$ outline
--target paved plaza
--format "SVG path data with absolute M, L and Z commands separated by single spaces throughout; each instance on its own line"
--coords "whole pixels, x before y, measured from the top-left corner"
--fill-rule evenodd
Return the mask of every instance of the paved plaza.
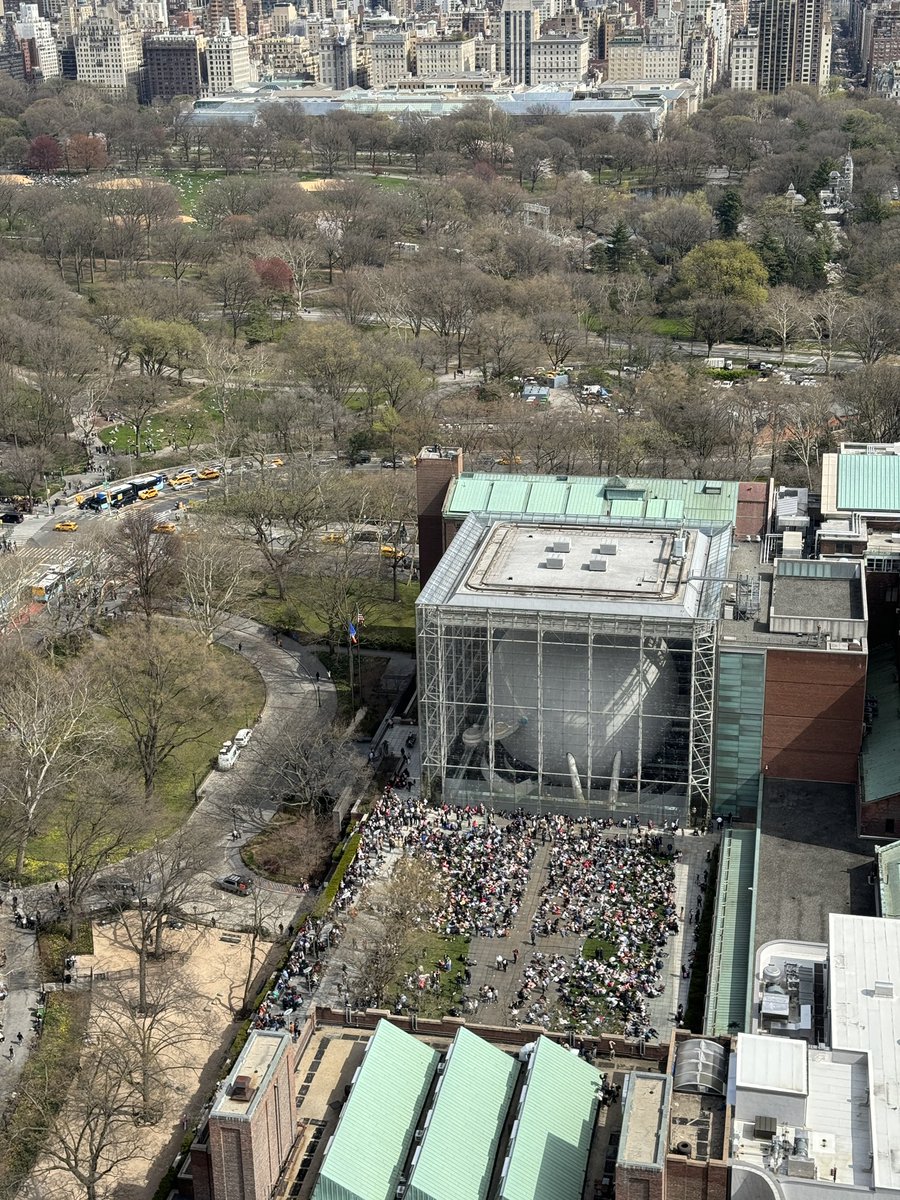
M 462 1000 L 453 1007 L 471 1024 L 518 1026 L 536 1022 L 552 1029 L 567 1028 L 569 1016 L 552 981 L 542 997 L 532 990 L 524 1004 L 516 995 L 526 983 L 528 969 L 550 961 L 552 980 L 569 974 L 585 943 L 584 933 L 565 932 L 565 921 L 557 932 L 543 932 L 548 927 L 535 916 L 549 893 L 560 888 L 559 873 L 552 887 L 550 873 L 553 838 L 532 837 L 535 848 L 521 900 L 504 936 L 472 936 L 469 946 L 469 978 L 462 985 Z M 675 855 L 673 888 L 667 897 L 675 915 L 676 932 L 670 932 L 653 957 L 660 965 L 657 983 L 659 994 L 647 997 L 646 1017 L 658 1037 L 665 1038 L 677 1018 L 679 1004 L 686 1008 L 696 924 L 694 917 L 700 904 L 708 854 L 717 839 L 712 835 L 700 837 L 668 833 L 661 835 L 664 853 L 671 844 Z M 317 1004 L 343 1008 L 367 954 L 380 943 L 381 929 L 378 917 L 379 892 L 383 889 L 403 851 L 400 837 L 372 868 L 361 902 L 351 903 L 337 919 L 344 929 L 339 946 L 332 952 L 314 997 Z M 635 845 L 635 831 L 613 828 L 603 832 L 602 840 L 621 845 L 626 837 Z M 440 824 L 441 810 L 431 809 L 426 820 L 432 826 Z M 463 975 L 467 964 L 454 960 L 450 971 Z M 603 1033 L 602 1021 L 594 1028 L 580 1027 L 577 1032 Z M 418 826 L 404 824 L 401 835 L 408 838 Z M 433 971 L 437 963 L 423 962 L 425 972 Z M 506 970 L 497 965 L 498 956 L 507 962 Z M 463 827 L 459 836 L 465 840 L 468 831 Z

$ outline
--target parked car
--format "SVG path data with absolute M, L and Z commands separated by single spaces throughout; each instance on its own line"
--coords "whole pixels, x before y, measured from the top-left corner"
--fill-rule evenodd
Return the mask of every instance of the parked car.
M 16 524 L 24 522 L 24 518 L 23 514 L 15 510 L 0 513 L 0 522 L 5 523 L 12 523 Z

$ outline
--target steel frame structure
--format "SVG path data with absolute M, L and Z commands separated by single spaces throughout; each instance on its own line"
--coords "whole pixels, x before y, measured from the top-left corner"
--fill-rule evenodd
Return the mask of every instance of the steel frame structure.
M 583 643 L 588 660 L 588 697 L 594 647 L 632 645 L 641 656 L 656 650 L 680 656 L 690 675 L 684 710 L 651 716 L 651 721 L 669 717 L 672 724 L 683 721 L 689 732 L 683 794 L 659 792 L 660 782 L 651 780 L 643 787 L 639 765 L 637 787 L 605 798 L 589 785 L 585 810 L 592 815 L 631 816 L 701 824 L 707 819 L 711 797 L 717 643 L 716 620 L 547 613 L 538 609 L 528 612 L 498 608 L 476 609 L 420 602 L 417 612 L 419 714 L 423 792 L 431 798 L 544 811 L 578 811 L 577 798 L 560 787 L 552 791 L 545 787 L 541 761 L 537 762 L 537 794 L 511 796 L 498 791 L 488 779 L 475 780 L 471 770 L 466 783 L 460 783 L 460 766 L 451 762 L 451 748 L 461 734 L 466 707 L 484 709 L 489 764 L 493 774 L 494 753 L 493 652 L 501 637 L 520 632 L 536 637 L 537 718 L 540 722 L 544 704 L 542 657 L 545 634 L 570 634 Z M 639 733 L 638 760 L 641 764 L 644 703 L 642 691 L 636 706 Z M 587 762 L 587 779 L 592 779 L 591 762 Z

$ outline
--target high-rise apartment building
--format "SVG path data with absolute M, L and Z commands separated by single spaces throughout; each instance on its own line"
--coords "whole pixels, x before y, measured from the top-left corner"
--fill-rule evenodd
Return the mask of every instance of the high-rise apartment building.
M 227 19 L 223 19 L 219 34 L 209 39 L 206 52 L 208 84 L 210 94 L 214 95 L 246 86 L 254 77 L 250 62 L 248 39 L 241 35 L 233 34 L 230 30 Z
M 223 19 L 227 18 L 230 30 L 233 35 L 246 37 L 248 33 L 248 18 L 247 7 L 243 0 L 209 0 L 206 17 L 205 28 L 210 35 L 217 35 L 220 31 Z
M 20 5 L 18 17 L 14 25 L 15 34 L 23 45 L 30 70 L 30 77 L 36 79 L 47 79 L 60 77 L 60 58 L 50 21 L 41 16 L 38 4 L 25 3 Z
M 20 81 L 25 81 L 25 62 L 21 44 L 14 27 L 15 17 L 12 13 L 3 15 L 0 19 L 0 71 Z
M 375 32 L 370 48 L 369 82 L 371 87 L 380 88 L 396 83 L 409 76 L 409 56 L 410 40 L 407 31 Z
M 179 34 L 160 34 L 147 38 L 144 47 L 146 74 L 146 92 L 151 101 L 157 99 L 168 101 L 178 96 L 199 97 L 206 89 L 207 83 L 205 53 L 205 40 L 186 32 Z
M 356 86 L 357 78 L 356 43 L 352 35 L 335 34 L 321 37 L 319 56 L 319 79 L 323 86 L 336 90 L 344 90 Z
M 532 44 L 540 35 L 541 15 L 533 0 L 503 0 L 500 16 L 500 29 L 499 40 L 501 73 L 509 77 L 512 83 L 528 85 L 532 84 Z
M 674 40 L 651 45 L 646 41 L 642 32 L 630 32 L 617 35 L 609 45 L 607 77 L 610 82 L 630 80 L 641 80 L 657 82 L 669 82 L 679 78 L 681 72 L 682 50 L 679 42 Z
M 758 83 L 759 45 L 759 32 L 754 26 L 737 31 L 731 42 L 730 87 L 735 90 L 757 91 Z
M 826 85 L 830 69 L 831 43 L 831 18 L 828 0 L 761 0 L 759 7 L 759 49 L 758 88 L 762 91 L 776 93 L 794 84 L 807 84 L 822 89 Z
M 556 82 L 564 83 L 581 81 L 587 73 L 588 61 L 588 39 L 580 34 L 569 36 L 562 34 L 543 34 L 532 43 L 532 79 L 535 84 Z
M 462 35 L 455 35 L 448 38 L 440 37 L 416 39 L 416 75 L 422 78 L 433 78 L 443 75 L 456 75 L 473 71 L 475 67 L 475 38 Z
M 143 47 L 141 31 L 126 25 L 119 15 L 107 13 L 85 17 L 80 23 L 75 38 L 76 78 L 114 96 L 124 96 L 132 89 L 141 95 L 143 84 Z

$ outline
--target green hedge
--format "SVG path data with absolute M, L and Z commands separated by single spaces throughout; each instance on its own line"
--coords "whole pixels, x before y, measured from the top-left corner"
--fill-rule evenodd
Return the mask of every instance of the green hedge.
M 347 841 L 342 854 L 312 912 L 313 916 L 320 919 L 326 915 L 334 901 L 343 878 L 356 856 L 361 840 L 361 832 L 355 832 Z

